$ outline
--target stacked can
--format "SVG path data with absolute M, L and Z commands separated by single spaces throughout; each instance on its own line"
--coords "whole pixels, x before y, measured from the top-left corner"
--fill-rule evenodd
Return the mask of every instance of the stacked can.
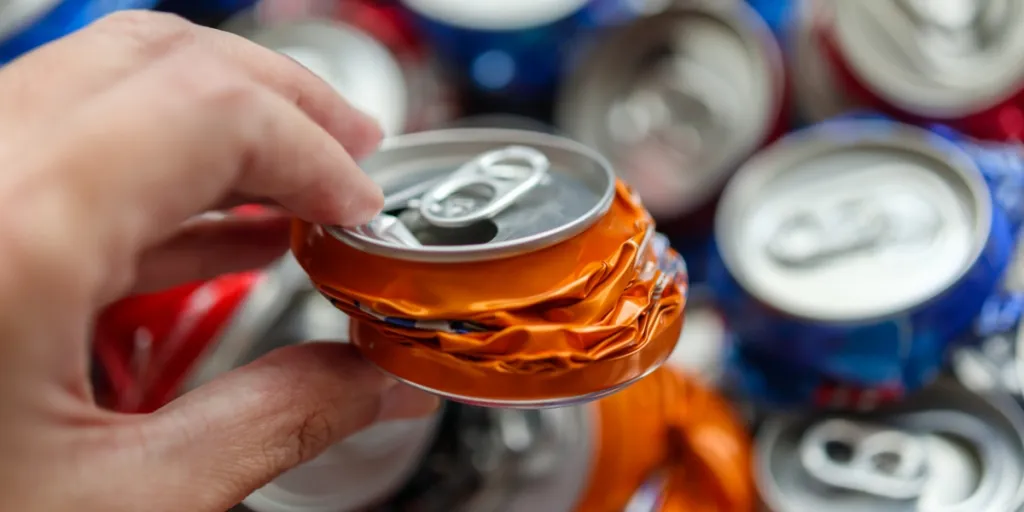
M 884 510 L 901 512 L 950 510 L 1014 512 L 1024 507 L 1024 417 L 1019 406 L 1003 392 L 976 394 L 951 381 L 940 381 L 898 405 L 886 407 L 868 415 L 850 416 L 827 414 L 782 415 L 768 419 L 756 437 L 754 476 L 767 512 L 801 512 L 826 509 L 846 511 Z
M 551 99 L 563 71 L 567 66 L 580 39 L 604 27 L 615 24 L 635 16 L 636 3 L 619 0 L 579 0 L 484 2 L 469 0 L 403 0 L 403 4 L 432 47 L 436 49 L 444 64 L 457 71 L 468 95 L 472 110 L 480 112 L 503 111 L 526 111 L 543 119 L 547 118 Z
M 832 13 L 816 38 L 838 80 L 837 92 L 902 119 L 918 123 L 940 122 L 975 137 L 991 140 L 1021 140 L 1024 135 L 1024 64 L 1019 57 L 1024 51 L 1024 4 L 1010 0 L 937 2 L 902 0 L 887 2 L 827 2 Z
M 995 291 L 1010 258 L 1013 237 L 1004 210 L 993 203 L 993 195 L 975 160 L 953 141 L 926 130 L 879 119 L 849 119 L 830 122 L 793 134 L 748 162 L 729 185 L 719 207 L 710 281 L 736 335 L 731 380 L 756 399 L 776 405 L 811 405 L 819 407 L 870 408 L 898 399 L 934 380 L 945 361 L 950 344 L 968 330 L 988 297 Z
M 558 126 L 570 136 L 607 154 L 624 180 L 636 189 L 663 230 L 694 266 L 690 274 L 698 280 L 703 273 L 700 267 L 709 239 L 716 200 L 729 177 L 747 157 L 783 132 L 785 87 L 781 53 L 764 22 L 745 4 L 738 2 L 678 2 L 659 13 L 637 19 L 609 33 L 586 52 L 563 86 L 556 115 Z
M 386 141 L 380 152 L 362 161 L 362 168 L 385 189 L 385 213 L 363 227 L 347 229 L 296 222 L 292 242 L 293 253 L 320 290 L 353 319 L 352 341 L 372 362 L 401 380 L 456 401 L 513 407 L 553 406 L 594 399 L 622 388 L 655 370 L 672 351 L 681 328 L 686 286 L 685 263 L 654 230 L 651 218 L 628 188 L 616 180 L 609 164 L 597 153 L 573 141 L 541 133 L 509 130 L 463 129 L 412 134 Z
M 71 33 L 87 25 L 100 18 L 116 11 L 131 9 L 149 9 L 154 7 L 158 0 L 23 0 L 5 3 L 0 10 L 0 66 L 35 48 Z

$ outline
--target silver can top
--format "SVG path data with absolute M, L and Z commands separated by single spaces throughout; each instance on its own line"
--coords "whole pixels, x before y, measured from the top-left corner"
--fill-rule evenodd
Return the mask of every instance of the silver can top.
M 792 58 L 789 62 L 793 101 L 804 122 L 817 122 L 827 120 L 857 107 L 851 98 L 846 94 L 825 54 L 819 39 L 819 34 L 825 24 L 834 17 L 834 5 L 837 0 L 795 0 L 793 27 L 789 34 L 789 44 Z
M 11 36 L 16 35 L 16 32 L 37 21 L 61 3 L 61 0 L 8 0 L 0 3 L 0 43 Z
M 690 212 L 716 193 L 734 168 L 766 139 L 781 111 L 784 90 L 781 52 L 763 21 L 743 2 L 687 2 L 675 4 L 656 15 L 643 17 L 610 33 L 587 52 L 561 89 L 556 116 L 558 125 L 570 136 L 608 155 L 624 178 L 637 190 L 654 217 L 673 217 Z
M 582 145 L 563 138 L 534 132 L 496 129 L 457 129 L 418 133 L 387 140 L 377 153 L 361 162 L 362 167 L 385 191 L 385 212 L 366 225 L 355 228 L 326 227 L 333 236 L 361 250 L 393 258 L 432 262 L 458 262 L 487 260 L 518 255 L 562 242 L 582 232 L 609 211 L 615 192 L 614 173 L 602 156 Z
M 716 222 L 716 239 L 727 268 L 749 293 L 791 315 L 826 322 L 860 321 L 890 316 L 924 304 L 958 282 L 982 254 L 990 234 L 993 205 L 983 178 L 970 159 L 954 145 L 922 129 L 880 121 L 832 122 L 791 135 L 750 160 L 729 184 L 720 202 Z
M 941 512 L 1014 511 L 1022 506 L 1024 470 L 1024 414 L 1007 395 L 976 395 L 953 383 L 941 382 L 897 406 L 875 414 L 861 416 L 813 415 L 779 416 L 767 419 L 755 442 L 755 479 L 763 499 L 772 512 L 802 512 L 821 509 L 837 512 Z
M 329 84 L 355 107 L 377 120 L 386 136 L 403 133 L 407 122 L 409 92 L 401 66 L 387 48 L 367 34 L 353 27 L 339 23 L 321 20 L 306 20 L 249 26 L 243 23 L 235 24 L 236 33 L 256 43 L 288 56 L 304 66 Z
M 1024 76 L 1024 9 L 1024 3 L 1014 0 L 894 0 L 885 2 L 870 1 L 836 2 L 835 37 L 845 57 L 858 76 L 865 80 L 878 93 L 892 103 L 917 113 L 938 117 L 958 117 L 992 106 L 1016 92 Z
M 422 16 L 454 26 L 473 30 L 494 31 L 522 30 L 549 24 L 567 17 L 584 7 L 590 0 L 490 0 L 484 3 L 477 0 L 402 0 L 402 4 Z
M 393 421 L 375 424 L 334 445 L 318 457 L 281 475 L 246 498 L 242 503 L 254 512 L 351 512 L 360 511 L 388 497 L 402 486 L 418 467 L 436 434 L 441 416 L 439 411 L 424 418 Z

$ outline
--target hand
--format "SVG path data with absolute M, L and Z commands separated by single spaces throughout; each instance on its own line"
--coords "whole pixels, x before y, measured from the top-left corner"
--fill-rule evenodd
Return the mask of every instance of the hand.
M 267 264 L 287 250 L 288 220 L 284 215 L 224 222 L 182 224 L 198 212 L 266 199 L 312 222 L 356 225 L 370 219 L 382 206 L 381 192 L 353 162 L 374 150 L 381 136 L 374 122 L 348 105 L 327 86 L 293 61 L 228 34 L 195 26 L 177 18 L 153 13 L 122 12 L 28 55 L 0 72 L 0 237 L 0 509 L 23 511 L 224 511 L 281 472 L 315 456 L 331 444 L 375 421 L 423 415 L 437 407 L 436 399 L 386 379 L 344 346 L 333 344 L 291 346 L 221 378 L 150 415 L 119 415 L 95 407 L 87 378 L 89 324 L 99 308 L 133 291 L 148 290 Z

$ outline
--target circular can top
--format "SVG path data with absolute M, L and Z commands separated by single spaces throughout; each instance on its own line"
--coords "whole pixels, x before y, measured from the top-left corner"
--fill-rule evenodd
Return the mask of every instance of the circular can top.
M 798 512 L 827 509 L 837 512 L 857 512 L 867 510 L 899 512 L 932 511 L 1019 511 L 1023 498 L 1021 481 L 1024 476 L 1024 417 L 1011 398 L 1001 393 L 976 395 L 953 383 L 941 382 L 891 409 L 863 416 L 809 415 L 776 416 L 767 420 L 757 435 L 754 473 L 761 496 L 768 507 L 775 512 Z
M 562 242 L 584 231 L 609 210 L 615 193 L 614 173 L 602 156 L 582 145 L 563 138 L 535 132 L 494 129 L 455 129 L 419 133 L 386 140 L 379 152 L 361 162 L 362 169 L 385 191 L 385 212 L 366 225 L 356 228 L 326 227 L 334 237 L 362 251 L 398 259 L 431 262 L 459 262 L 488 260 L 526 253 Z
M 60 4 L 62 0 L 10 0 L 0 3 L 0 43 L 11 35 L 41 18 Z
M 986 184 L 973 162 L 954 145 L 922 129 L 881 121 L 836 121 L 793 134 L 749 161 L 729 184 L 721 200 L 716 221 L 716 239 L 726 266 L 747 291 L 769 305 L 796 316 L 826 322 L 864 321 L 891 315 L 922 305 L 958 282 L 982 254 L 990 235 L 993 208 Z
M 657 14 L 641 18 L 614 31 L 591 48 L 562 87 L 556 112 L 557 124 L 570 136 L 608 155 L 625 180 L 635 188 L 654 217 L 674 217 L 698 208 L 718 192 L 730 173 L 769 136 L 781 111 L 784 92 L 782 54 L 765 23 L 744 3 L 680 2 Z
M 373 425 L 340 442 L 315 459 L 283 474 L 246 498 L 242 504 L 256 512 L 347 512 L 361 510 L 385 498 L 399 488 L 412 474 L 420 463 L 436 434 L 441 414 L 435 413 L 425 418 L 385 422 Z
M 454 26 L 473 30 L 490 31 L 502 31 L 526 29 L 541 26 L 561 20 L 582 9 L 591 0 L 491 0 L 487 1 L 473 0 L 402 0 L 403 4 L 419 15 Z
M 248 26 L 242 22 L 236 25 L 237 33 L 256 43 L 288 56 L 307 68 L 329 84 L 354 106 L 377 120 L 386 136 L 404 132 L 407 118 L 408 89 L 401 66 L 386 47 L 356 28 L 336 22 L 317 20 L 287 22 L 262 26 Z
M 943 118 L 960 117 L 992 106 L 1018 91 L 1024 74 L 1024 3 L 1014 0 L 893 0 L 886 2 L 857 1 L 836 2 L 835 38 L 843 54 L 857 74 L 890 102 L 919 114 Z

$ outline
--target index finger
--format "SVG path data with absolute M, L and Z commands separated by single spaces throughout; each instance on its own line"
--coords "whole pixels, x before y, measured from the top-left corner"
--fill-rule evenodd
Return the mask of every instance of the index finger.
M 292 102 L 337 140 L 357 159 L 373 151 L 381 138 L 381 130 L 374 120 L 351 105 L 327 83 L 290 58 L 229 33 L 196 25 L 173 15 L 147 11 L 121 11 L 101 19 L 83 30 L 45 46 L 14 62 L 5 69 L 0 85 L 0 109 L 7 118 L 23 117 L 37 123 L 60 118 L 70 108 L 167 58 L 183 53 L 203 52 L 238 70 Z M 54 69 L 61 69 L 61 80 L 46 80 Z M 12 131 L 21 129 L 21 125 L 6 127 Z M 0 138 L 4 138 L 4 126 L 0 124 Z

